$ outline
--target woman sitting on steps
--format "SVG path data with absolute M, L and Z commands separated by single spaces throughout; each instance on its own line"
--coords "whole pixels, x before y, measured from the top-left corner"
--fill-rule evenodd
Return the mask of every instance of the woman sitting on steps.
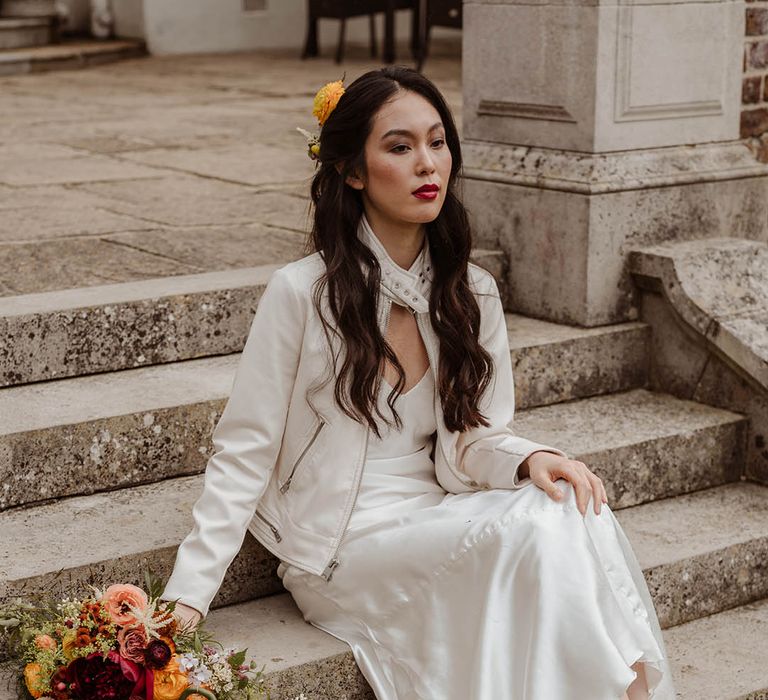
M 672 700 L 675 696 L 658 620 L 641 569 L 607 501 L 601 478 L 562 450 L 517 436 L 513 430 L 514 388 L 506 322 L 497 286 L 491 274 L 469 262 L 472 234 L 456 186 L 462 163 L 459 137 L 450 111 L 435 85 L 417 72 L 400 66 L 366 72 L 344 91 L 340 83 L 328 84 L 315 101 L 322 127 L 311 191 L 314 208 L 313 253 L 274 272 L 258 306 L 226 408 L 213 434 L 215 453 L 207 464 L 204 489 L 193 510 L 194 528 L 182 543 L 163 598 L 178 600 L 177 616 L 192 625 L 204 616 L 248 530 L 281 560 L 277 572 L 307 621 L 350 645 L 359 668 L 379 700 Z

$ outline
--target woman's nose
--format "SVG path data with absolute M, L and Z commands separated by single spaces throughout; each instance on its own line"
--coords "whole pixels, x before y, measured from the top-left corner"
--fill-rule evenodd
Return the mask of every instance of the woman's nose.
M 418 169 L 420 173 L 430 173 L 434 172 L 436 168 L 435 164 L 434 155 L 429 149 L 428 147 L 419 150 L 420 156 L 418 162 Z

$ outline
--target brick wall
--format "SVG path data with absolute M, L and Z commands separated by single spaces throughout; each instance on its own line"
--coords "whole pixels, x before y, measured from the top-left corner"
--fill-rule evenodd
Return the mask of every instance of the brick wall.
M 744 73 L 742 91 L 741 134 L 755 152 L 760 160 L 768 162 L 768 0 L 747 0 L 746 19 L 746 37 L 744 57 Z

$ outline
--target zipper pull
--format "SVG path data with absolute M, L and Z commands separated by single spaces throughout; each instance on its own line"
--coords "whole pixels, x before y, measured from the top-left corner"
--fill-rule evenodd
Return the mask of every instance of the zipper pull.
M 284 494 L 288 489 L 290 485 L 292 479 L 292 475 L 280 488 L 280 492 Z
M 325 569 L 322 574 L 327 582 L 331 580 L 334 570 L 338 567 L 339 563 L 338 558 L 334 558 Z

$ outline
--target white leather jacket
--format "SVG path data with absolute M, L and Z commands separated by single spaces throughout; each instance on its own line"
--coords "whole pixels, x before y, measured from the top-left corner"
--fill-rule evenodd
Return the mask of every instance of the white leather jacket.
M 206 615 L 227 569 L 240 548 L 247 528 L 261 544 L 283 561 L 329 580 L 335 568 L 345 564 L 340 548 L 355 504 L 365 462 L 369 427 L 346 416 L 334 403 L 331 351 L 312 300 L 312 285 L 326 268 L 318 253 L 288 264 L 273 273 L 259 303 L 234 380 L 231 395 L 213 434 L 214 453 L 206 467 L 203 492 L 193 507 L 194 527 L 179 547 L 174 569 L 161 598 L 179 600 Z M 513 434 L 514 388 L 506 322 L 496 282 L 489 272 L 471 263 L 468 272 L 481 312 L 480 341 L 495 361 L 495 376 L 478 405 L 491 426 L 450 433 L 443 424 L 441 403 L 436 391 L 434 402 L 438 425 L 434 455 L 436 479 L 448 493 L 496 488 L 518 489 L 532 482 L 518 479 L 517 468 L 534 451 L 545 450 L 567 457 L 564 451 L 528 440 Z M 427 245 L 408 271 L 395 264 L 363 215 L 358 234 L 379 259 L 383 275 L 377 311 L 381 332 L 385 333 L 392 301 L 409 306 L 415 317 L 434 373 L 439 357 L 439 341 L 431 326 L 428 311 L 431 265 Z

